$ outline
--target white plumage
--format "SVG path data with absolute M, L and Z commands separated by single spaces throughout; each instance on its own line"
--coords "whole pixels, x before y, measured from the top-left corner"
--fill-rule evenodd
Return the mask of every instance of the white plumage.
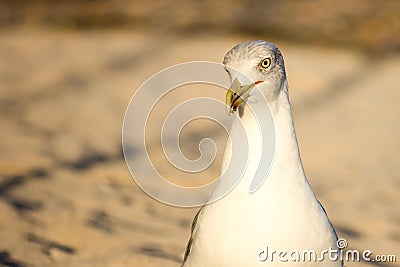
M 273 44 L 263 41 L 251 41 L 237 46 L 228 52 L 224 59 L 224 63 L 230 72 L 231 82 L 239 76 L 231 70 L 238 70 L 253 81 L 262 81 L 258 86 L 271 109 L 275 130 L 275 156 L 267 179 L 255 193 L 249 194 L 249 188 L 257 167 L 261 152 L 260 139 L 257 122 L 246 104 L 240 104 L 241 116 L 234 121 L 230 135 L 232 139 L 246 138 L 235 131 L 235 124 L 243 123 L 248 134 L 247 139 L 249 146 L 249 164 L 243 177 L 235 188 L 227 195 L 218 201 L 202 208 L 194 221 L 191 238 L 188 245 L 183 266 L 188 267 L 282 266 L 343 266 L 340 260 L 332 261 L 326 253 L 324 261 L 302 260 L 295 262 L 286 253 L 286 262 L 281 261 L 276 253 L 271 262 L 271 254 L 266 261 L 259 261 L 259 253 L 268 246 L 269 254 L 274 250 L 287 252 L 313 250 L 319 259 L 323 250 L 337 249 L 337 236 L 324 210 L 316 198 L 304 174 L 295 133 L 288 94 L 288 87 L 283 59 L 279 49 Z M 225 153 L 223 171 L 229 161 L 230 149 L 229 144 Z M 261 102 L 254 97 L 250 92 L 248 101 Z

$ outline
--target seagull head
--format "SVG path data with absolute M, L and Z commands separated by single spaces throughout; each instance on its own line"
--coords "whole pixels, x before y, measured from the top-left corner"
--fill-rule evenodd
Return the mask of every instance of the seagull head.
M 247 101 L 251 101 L 258 102 L 252 94 L 252 89 L 256 86 L 261 92 L 264 98 L 270 103 L 276 99 L 280 92 L 286 88 L 284 85 L 286 81 L 284 62 L 282 55 L 278 48 L 274 44 L 261 40 L 251 41 L 240 44 L 232 48 L 225 56 L 223 62 L 231 80 L 231 86 L 226 95 L 226 104 L 228 105 L 230 114 L 235 111 Z

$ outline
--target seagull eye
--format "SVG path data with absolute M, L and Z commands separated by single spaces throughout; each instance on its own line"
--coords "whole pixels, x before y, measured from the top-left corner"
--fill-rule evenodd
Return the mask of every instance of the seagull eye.
M 266 68 L 270 67 L 271 63 L 271 58 L 266 58 L 262 60 L 260 64 L 260 66 L 264 69 L 268 69 Z

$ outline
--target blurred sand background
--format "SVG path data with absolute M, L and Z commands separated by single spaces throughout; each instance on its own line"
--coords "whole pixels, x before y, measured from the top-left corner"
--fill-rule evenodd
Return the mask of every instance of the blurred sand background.
M 377 1 L 231 1 L 114 1 L 91 1 L 1 1 L 0 9 L 0 266 L 179 266 L 189 237 L 191 220 L 197 210 L 170 207 L 155 201 L 140 190 L 128 172 L 121 151 L 121 131 L 124 112 L 134 91 L 150 76 L 166 67 L 187 61 L 206 60 L 221 62 L 224 55 L 231 47 L 245 40 L 262 39 L 271 41 L 279 46 L 285 58 L 296 127 L 304 166 L 309 180 L 317 196 L 324 206 L 340 237 L 346 238 L 351 249 L 370 249 L 376 254 L 395 254 L 398 263 L 348 262 L 345 266 L 400 266 L 400 168 L 399 159 L 400 137 L 400 18 L 400 1 Z M 221 141 L 221 135 L 207 127 L 195 127 L 187 131 L 187 140 L 195 140 L 201 133 Z M 153 150 L 159 153 L 160 149 L 154 145 Z

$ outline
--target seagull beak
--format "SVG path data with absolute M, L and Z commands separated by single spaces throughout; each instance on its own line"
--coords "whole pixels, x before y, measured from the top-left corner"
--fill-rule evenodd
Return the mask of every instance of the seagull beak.
M 228 107 L 228 111 L 229 115 L 233 114 L 242 103 L 244 103 L 250 92 L 253 87 L 263 81 L 259 81 L 248 85 L 241 85 L 237 78 L 236 77 L 231 86 L 226 94 L 226 104 Z

